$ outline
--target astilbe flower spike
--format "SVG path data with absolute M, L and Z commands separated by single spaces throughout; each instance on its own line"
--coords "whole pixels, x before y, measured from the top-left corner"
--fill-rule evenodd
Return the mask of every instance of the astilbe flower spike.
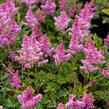
M 16 37 L 21 30 L 21 28 L 19 28 L 19 27 L 16 23 L 14 19 L 15 18 L 12 18 L 10 26 L 5 28 L 6 29 L 2 30 L 2 32 L 0 36 L 0 46 L 8 45 L 13 43 L 15 41 Z
M 23 24 L 31 28 L 33 28 L 36 24 L 39 25 L 38 22 L 38 21 L 35 17 L 32 12 L 32 9 L 30 5 L 29 7 L 27 13 L 25 17 L 27 22 L 23 22 Z
M 4 73 L 10 78 L 9 82 L 10 82 L 12 87 L 16 87 L 17 89 L 21 88 L 21 81 L 19 77 L 19 71 L 17 70 L 15 74 L 14 71 L 11 65 L 11 63 L 9 63 L 8 66 L 9 71 L 8 69 L 7 72 Z
M 54 17 L 55 23 L 55 25 L 58 31 L 62 31 L 67 28 L 68 25 L 71 20 L 72 19 L 69 19 L 65 11 L 63 11 L 59 14 L 61 15 L 57 17 Z
M 6 3 L 2 3 L 4 4 L 0 4 L 0 31 L 1 31 L 8 26 L 8 25 L 11 21 L 11 19 L 7 10 L 8 10 L 7 7 Z
M 18 51 L 18 52 L 20 56 L 16 56 L 16 60 L 18 60 L 20 64 L 21 64 L 25 67 L 23 68 L 29 68 L 33 67 L 35 62 L 38 62 L 43 55 L 43 52 L 42 54 L 41 50 L 39 46 L 39 42 L 34 38 L 36 37 L 30 36 L 32 37 L 28 37 L 27 35 L 24 35 L 24 37 L 21 50 Z
M 20 3 L 23 3 L 27 5 L 28 7 L 31 6 L 33 5 L 31 4 L 37 3 L 37 0 L 16 0 Z
M 92 93 L 88 94 L 85 92 L 81 100 L 77 100 L 75 95 L 74 94 L 70 94 L 69 96 L 69 100 L 65 105 L 66 108 L 71 109 L 93 109 L 94 107 L 93 102 L 94 104 L 95 99 L 94 98 L 91 94 Z
M 106 39 L 104 39 L 104 44 L 105 42 L 106 46 L 109 46 L 109 34 L 108 34 Z
M 34 15 L 38 21 L 40 23 L 45 21 L 45 20 L 46 14 L 45 16 L 42 10 L 39 9 L 41 8 L 38 8 L 35 13 Z
M 68 4 L 67 5 L 67 0 L 62 0 L 60 1 L 59 2 L 60 7 L 63 11 L 64 10 L 66 9 Z
M 53 0 L 47 0 L 45 4 L 46 5 L 41 5 L 42 10 L 48 15 L 52 15 L 53 16 L 55 12 L 56 6 L 54 2 L 51 1 Z
M 25 90 L 24 90 L 22 95 L 18 95 L 18 99 L 19 101 L 22 105 L 22 107 L 21 105 L 22 109 L 27 109 L 31 108 L 37 104 L 38 104 L 38 103 L 42 98 L 42 94 L 37 94 L 39 95 L 33 96 L 33 95 L 35 91 L 33 90 L 31 86 L 30 86 Z
M 83 108 L 88 109 L 94 109 L 94 105 L 93 104 L 95 100 L 91 93 L 88 94 L 85 92 L 82 98 L 82 100 L 85 104 L 85 107 Z
M 96 49 L 94 43 L 91 38 L 92 37 L 89 37 L 85 44 L 85 49 L 83 46 L 83 49 L 82 49 L 86 56 L 86 60 L 81 60 L 81 62 L 82 62 L 84 66 L 81 66 L 80 69 L 83 69 L 85 72 L 86 73 L 95 71 L 99 69 L 98 67 L 94 67 L 94 63 L 95 65 L 99 64 L 97 65 L 102 64 L 103 64 L 107 61 L 103 61 L 104 57 L 103 54 L 104 56 L 104 51 L 103 50 L 99 50 L 98 52 L 97 47 Z
M 80 41 L 78 40 L 80 40 L 81 32 L 79 22 L 79 17 L 78 15 L 75 19 L 75 20 L 73 24 L 73 30 L 72 28 L 73 33 L 69 33 L 72 37 L 72 39 L 70 41 L 69 47 L 71 51 L 72 54 L 74 54 L 80 51 L 82 48 L 83 47 L 81 43 L 80 45 Z
M 56 51 L 56 55 L 54 55 L 54 57 L 56 65 L 60 65 L 63 61 L 65 63 L 70 59 L 71 55 L 70 53 L 66 54 L 68 51 L 69 50 L 64 50 L 63 40 L 62 42 L 61 40 L 61 44 L 58 46 L 57 47 L 55 51 Z
M 6 0 L 6 2 L 8 10 L 7 10 L 10 16 L 11 17 L 12 17 L 18 13 L 19 8 L 17 7 L 15 7 L 15 5 L 14 0 Z
M 63 104 L 61 103 L 59 103 L 57 109 L 64 109 Z
M 37 0 L 39 3 L 44 4 L 45 2 L 45 0 Z
M 87 37 L 90 32 L 89 30 L 90 26 L 90 22 L 93 17 L 95 14 L 94 10 L 96 9 L 91 7 L 93 6 L 93 0 L 91 0 L 91 1 L 90 3 L 86 3 L 84 7 L 81 11 L 79 15 L 80 16 L 77 16 L 72 26 L 72 28 L 69 28 L 65 33 L 69 31 L 72 31 L 70 32 L 69 33 L 70 36 L 71 34 L 72 38 L 70 42 L 69 48 L 71 49 L 73 55 L 74 54 L 78 52 L 82 49 L 82 47 L 81 42 L 82 44 L 85 38 L 86 37 Z

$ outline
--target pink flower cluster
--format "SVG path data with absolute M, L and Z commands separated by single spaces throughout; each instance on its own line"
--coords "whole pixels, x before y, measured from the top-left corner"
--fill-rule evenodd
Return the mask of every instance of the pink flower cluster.
M 11 78 L 12 79 L 8 81 L 10 82 L 12 87 L 16 87 L 17 89 L 21 88 L 21 80 L 19 78 L 19 74 L 18 69 L 15 74 L 14 71 L 10 63 L 9 64 L 8 68 L 9 66 L 9 70 L 6 72 L 5 73 L 7 76 Z
M 27 5 L 27 6 L 31 6 L 32 4 L 37 3 L 37 0 L 16 0 L 20 3 L 23 3 Z
M 3 4 L 0 5 L 0 30 L 2 31 L 0 35 L 0 46 L 8 45 L 14 42 L 16 38 L 16 37 L 21 30 L 21 28 L 19 28 L 19 27 L 16 23 L 14 19 L 14 15 L 16 15 L 18 11 L 18 8 L 15 7 L 14 0 L 7 0 L 7 2 Z
M 104 69 L 102 69 L 104 70 L 100 71 L 100 74 L 105 76 L 103 77 L 109 78 L 109 71 Z
M 70 31 L 72 32 L 68 32 L 70 33 L 68 34 L 72 36 L 72 38 L 70 42 L 69 48 L 71 49 L 72 54 L 74 54 L 78 52 L 82 49 L 82 47 L 81 43 L 83 43 L 85 37 L 88 36 L 89 32 L 90 32 L 89 30 L 90 26 L 90 22 L 93 17 L 95 14 L 95 12 L 92 12 L 96 9 L 91 7 L 93 6 L 93 0 L 91 0 L 91 1 L 90 3 L 86 3 L 84 7 L 81 11 L 79 15 L 80 16 L 77 16 L 72 26 L 72 28 L 69 28 L 67 31 L 67 32 Z
M 77 100 L 75 95 L 71 94 L 69 95 L 69 99 L 68 103 L 65 104 L 65 107 L 71 109 L 75 109 L 73 108 L 78 109 L 93 109 L 94 107 L 93 103 L 94 103 L 95 100 L 93 96 L 89 94 L 88 94 L 85 92 L 81 100 Z
M 107 39 L 104 39 L 104 43 L 108 46 L 109 46 L 109 33 L 107 36 Z
M 64 109 L 63 104 L 61 103 L 59 103 L 57 109 Z
M 103 57 L 104 53 L 104 52 L 105 51 L 101 50 L 98 51 L 96 47 L 95 49 L 94 43 L 91 38 L 90 36 L 87 41 L 85 43 L 85 48 L 82 49 L 86 56 L 86 60 L 81 60 L 81 62 L 82 62 L 84 66 L 79 67 L 85 71 L 85 73 L 92 72 L 93 72 L 99 69 L 98 67 L 94 67 L 94 65 L 103 64 L 106 62 L 102 60 L 104 59 L 104 55 Z
M 54 17 L 55 23 L 55 25 L 58 31 L 62 31 L 67 28 L 68 25 L 71 20 L 72 19 L 69 19 L 65 11 L 63 11 L 59 14 L 61 15 L 57 17 L 58 18 Z
M 34 15 L 32 12 L 32 9 L 30 5 L 29 8 L 25 17 L 27 22 L 23 22 L 23 24 L 31 28 L 34 28 L 35 25 L 38 25 L 39 26 L 41 22 L 44 22 L 46 16 L 44 15 L 43 17 L 42 12 L 40 9 L 37 9 Z
M 36 95 L 38 96 L 33 96 L 34 92 L 35 92 L 30 85 L 26 90 L 24 90 L 22 95 L 18 95 L 18 99 L 19 101 L 22 105 L 22 109 L 29 109 L 36 105 L 37 103 L 38 105 L 38 102 L 42 99 L 42 95 L 40 94 Z
M 71 56 L 71 54 L 67 52 L 70 50 L 64 50 L 63 40 L 62 42 L 61 40 L 61 44 L 58 46 L 57 47 L 55 51 L 56 51 L 56 55 L 54 55 L 54 57 L 56 65 L 60 65 L 62 62 L 66 63 L 69 59 Z M 66 54 L 67 53 L 69 54 Z
M 16 56 L 16 60 L 18 60 L 20 64 L 21 64 L 25 67 L 23 68 L 30 68 L 34 66 L 34 63 L 39 61 L 39 59 L 43 56 L 43 52 L 42 54 L 41 50 L 39 46 L 39 42 L 32 36 L 33 37 L 29 37 L 26 35 L 24 35 L 24 37 L 21 50 L 18 51 L 18 52 L 20 56 Z
M 82 48 L 83 47 L 82 44 L 79 43 L 80 38 L 81 34 L 81 32 L 79 22 L 79 17 L 78 15 L 75 19 L 75 20 L 73 24 L 73 30 L 72 28 L 73 34 L 71 33 L 68 34 L 72 35 L 72 39 L 70 41 L 69 47 L 71 51 L 72 54 L 74 54 L 80 51 Z
M 53 0 L 47 0 L 45 4 L 46 5 L 41 5 L 42 10 L 48 15 L 52 15 L 53 16 L 55 12 L 56 6 L 54 2 L 51 1 Z
M 63 11 L 64 10 L 66 9 L 68 4 L 67 5 L 67 0 L 62 0 L 60 1 L 59 2 L 60 7 Z

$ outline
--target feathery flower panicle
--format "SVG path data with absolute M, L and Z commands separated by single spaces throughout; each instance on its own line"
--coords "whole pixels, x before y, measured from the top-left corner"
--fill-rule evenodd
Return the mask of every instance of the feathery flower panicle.
M 47 59 L 45 60 L 44 60 L 40 62 L 38 62 L 38 67 L 40 67 L 44 64 L 49 62 L 48 61 Z
M 107 39 L 104 39 L 104 43 L 108 46 L 109 46 L 109 33 L 107 36 Z
M 59 103 L 57 109 L 64 109 L 63 104 L 61 103 Z
M 85 107 L 83 108 L 88 109 L 94 109 L 94 105 L 93 104 L 95 100 L 91 93 L 88 94 L 85 92 L 82 98 L 82 100 L 85 104 Z
M 22 95 L 18 95 L 18 99 L 19 101 L 22 105 L 22 107 L 21 105 L 22 109 L 26 109 L 31 108 L 37 104 L 38 104 L 38 102 L 42 99 L 42 95 L 40 94 L 39 94 L 35 96 L 33 96 L 34 92 L 35 92 L 30 85 L 26 90 L 24 90 Z
M 36 0 L 42 4 L 46 3 L 45 2 L 45 0 Z
M 0 109 L 3 109 L 3 107 L 4 106 L 0 105 Z
M 72 31 L 70 32 L 69 33 L 70 36 L 71 34 L 72 38 L 70 42 L 69 48 L 72 50 L 72 54 L 74 54 L 78 52 L 82 49 L 82 47 L 81 42 L 82 44 L 85 38 L 86 37 L 87 37 L 90 32 L 89 30 L 90 26 L 90 22 L 93 17 L 95 14 L 94 10 L 96 9 L 91 7 L 93 6 L 93 0 L 91 0 L 91 1 L 90 3 L 86 3 L 85 6 L 81 11 L 79 15 L 80 16 L 77 16 L 72 26 L 72 28 L 70 28 L 65 32 Z
M 41 8 L 38 8 L 35 13 L 34 15 L 38 21 L 40 23 L 45 21 L 45 20 L 46 14 L 45 16 L 42 10 L 39 9 Z
M 23 22 L 23 24 L 31 28 L 33 28 L 36 24 L 39 25 L 38 21 L 35 17 L 32 12 L 31 6 L 29 6 L 29 8 L 25 17 L 27 22 Z
M 0 37 L 0 46 L 3 47 L 1 46 L 12 44 L 16 39 L 16 37 L 21 30 L 21 28 L 19 28 L 19 27 L 16 23 L 14 19 L 15 18 L 12 18 L 10 26 L 4 29 L 4 31 L 3 29 L 1 34 Z
M 6 3 L 2 3 L 4 4 L 0 4 L 0 31 L 1 31 L 8 26 L 8 25 L 11 21 L 11 19 L 9 15 Z
M 69 96 L 69 100 L 65 105 L 66 108 L 73 109 L 93 109 L 94 107 L 93 102 L 94 104 L 95 99 L 94 98 L 91 94 L 88 94 L 85 92 L 81 100 L 77 100 L 75 95 L 71 94 Z
M 16 0 L 20 3 L 23 3 L 27 5 L 28 7 L 31 6 L 33 5 L 31 4 L 37 3 L 37 0 Z
M 96 7 L 93 7 L 94 1 L 95 0 L 91 0 L 89 3 L 87 2 L 84 7 L 84 8 L 80 10 L 80 14 L 79 14 L 81 18 L 88 22 L 90 22 L 93 17 L 94 17 L 95 14 L 94 10 L 95 12 Z
M 68 4 L 67 5 L 67 0 L 62 0 L 60 1 L 59 2 L 60 7 L 63 11 L 64 10 L 66 9 Z
M 103 61 L 104 57 L 103 54 L 104 56 L 104 52 L 105 51 L 101 50 L 98 51 L 96 47 L 95 49 L 94 43 L 91 38 L 92 37 L 89 37 L 85 44 L 85 49 L 83 46 L 83 49 L 82 49 L 86 56 L 86 60 L 81 60 L 81 62 L 82 62 L 84 66 L 79 67 L 84 70 L 85 70 L 85 73 L 88 73 L 88 71 L 91 72 L 95 71 L 99 69 L 98 67 L 94 67 L 94 63 L 95 65 L 98 64 L 103 64 L 107 61 Z
M 9 72 L 7 69 L 7 72 L 4 73 L 10 78 L 9 82 L 10 82 L 12 87 L 16 87 L 17 89 L 21 88 L 21 81 L 19 77 L 19 71 L 17 69 L 16 73 L 13 72 L 15 72 L 12 67 L 10 62 L 8 65 Z
M 33 67 L 35 62 L 38 62 L 43 55 L 43 52 L 42 54 L 41 50 L 39 46 L 39 42 L 34 38 L 36 37 L 30 36 L 32 37 L 28 37 L 27 35 L 24 35 L 24 37 L 21 50 L 18 51 L 18 52 L 20 56 L 16 56 L 16 60 L 18 60 L 20 64 L 21 64 L 25 67 L 23 68 L 29 68 Z
M 42 10 L 48 15 L 52 15 L 53 16 L 55 12 L 56 6 L 54 2 L 51 1 L 53 0 L 47 0 L 45 4 L 46 5 L 41 5 Z
M 49 37 L 48 39 L 47 35 L 45 35 L 41 38 L 40 42 L 40 46 L 41 50 L 43 53 L 47 53 L 48 52 L 51 45 L 50 42 Z
M 104 69 L 102 70 L 104 71 L 100 72 L 103 76 L 104 74 L 104 77 L 109 78 L 109 71 Z
M 75 19 L 74 23 L 73 24 L 73 28 L 71 29 L 73 32 L 74 33 L 69 32 L 69 33 L 72 37 L 72 39 L 70 41 L 69 47 L 71 51 L 72 54 L 74 54 L 80 51 L 82 48 L 83 47 L 81 43 L 80 45 L 80 43 L 81 32 L 79 22 L 79 17 L 78 15 Z
M 10 16 L 11 17 L 12 17 L 18 13 L 19 8 L 17 7 L 15 7 L 15 5 L 14 0 L 7 0 L 6 2 L 8 10 L 7 10 Z
M 42 36 L 43 36 L 43 33 L 41 31 L 41 25 L 40 28 L 36 25 L 33 27 L 33 30 L 31 35 L 33 38 L 34 36 L 36 40 L 40 41 Z
M 57 47 L 55 51 L 56 51 L 56 55 L 53 56 L 55 60 L 56 65 L 60 65 L 63 61 L 65 63 L 70 59 L 71 55 L 72 54 L 68 53 L 68 50 L 64 50 L 64 48 L 63 41 L 61 39 L 61 44 L 58 46 Z M 66 54 L 67 53 L 69 54 Z
M 54 17 L 55 23 L 55 25 L 58 31 L 62 31 L 67 28 L 68 25 L 71 20 L 72 19 L 69 19 L 65 11 L 63 11 L 59 14 L 61 15 L 57 17 Z

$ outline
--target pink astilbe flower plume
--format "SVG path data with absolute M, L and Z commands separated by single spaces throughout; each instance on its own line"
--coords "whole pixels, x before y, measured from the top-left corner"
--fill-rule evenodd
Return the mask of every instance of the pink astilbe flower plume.
M 19 8 L 17 7 L 15 7 L 15 5 L 14 0 L 6 0 L 7 8 L 8 8 L 8 12 L 10 15 L 10 17 L 12 17 L 18 13 Z
M 16 23 L 14 19 L 14 17 L 11 21 L 11 23 L 9 27 L 5 28 L 2 32 L 0 36 L 0 46 L 8 45 L 13 43 L 16 39 L 16 37 L 21 30 L 21 28 L 19 28 L 19 27 Z
M 31 36 L 35 37 L 35 40 L 36 38 L 39 42 L 40 41 L 42 36 L 43 36 L 43 33 L 41 31 L 41 25 L 39 29 L 39 26 L 35 25 L 33 28 L 33 30 Z
M 59 103 L 57 109 L 64 109 L 63 104 L 61 103 Z
M 74 54 L 80 51 L 82 48 L 83 47 L 81 43 L 80 45 L 80 43 L 81 32 L 79 22 L 79 17 L 78 15 L 75 19 L 74 23 L 73 24 L 73 30 L 72 28 L 73 33 L 69 33 L 72 37 L 72 39 L 70 41 L 69 47 L 71 51 L 72 54 Z
M 94 98 L 91 94 L 88 94 L 85 92 L 81 100 L 77 100 L 75 95 L 74 94 L 70 94 L 69 96 L 69 100 L 65 105 L 66 108 L 71 109 L 93 109 L 94 107 L 93 102 L 94 104 L 95 99 Z
M 20 3 L 23 3 L 27 5 L 28 7 L 31 6 L 33 5 L 31 4 L 37 3 L 37 0 L 16 0 Z
M 63 11 L 59 14 L 61 15 L 57 17 L 54 17 L 55 23 L 55 25 L 58 31 L 62 31 L 67 28 L 68 25 L 71 20 L 72 19 L 69 19 L 65 11 Z
M 36 24 L 39 25 L 38 22 L 38 21 L 35 17 L 32 12 L 31 6 L 29 6 L 29 8 L 25 17 L 27 22 L 23 22 L 23 24 L 31 28 L 33 28 Z
M 53 0 L 47 0 L 45 4 L 46 5 L 41 5 L 42 10 L 48 15 L 52 15 L 53 16 L 55 12 L 56 6 L 54 2 L 51 1 Z
M 95 100 L 91 93 L 88 94 L 85 92 L 82 98 L 82 100 L 85 104 L 85 107 L 83 108 L 88 109 L 94 109 L 94 105 L 93 104 Z
M 8 26 L 8 25 L 11 21 L 11 19 L 9 15 L 6 3 L 2 3 L 4 4 L 0 4 L 0 31 L 1 31 Z
M 9 82 L 10 82 L 12 87 L 16 87 L 17 89 L 21 88 L 21 81 L 19 77 L 19 71 L 17 70 L 15 74 L 14 71 L 11 65 L 11 63 L 9 63 L 8 66 L 9 71 L 8 69 L 7 72 L 4 73 L 10 78 Z
M 45 16 L 42 10 L 39 9 L 41 8 L 38 8 L 35 13 L 34 15 L 38 21 L 40 23 L 45 21 L 45 20 L 46 14 Z
M 82 69 L 86 72 L 84 73 L 93 72 L 99 69 L 98 67 L 94 67 L 94 65 L 104 64 L 106 62 L 102 60 L 104 59 L 104 55 L 103 57 L 104 53 L 104 52 L 105 51 L 101 50 L 98 51 L 96 47 L 95 49 L 94 43 L 91 38 L 92 37 L 89 37 L 85 44 L 85 49 L 83 46 L 83 49 L 82 49 L 86 56 L 86 60 L 81 60 L 81 62 L 82 62 L 84 66 L 81 66 L 80 69 Z
M 38 105 L 38 102 L 42 99 L 42 95 L 40 94 L 39 94 L 35 96 L 33 96 L 34 92 L 35 92 L 30 85 L 26 90 L 24 90 L 22 95 L 18 95 L 18 99 L 19 101 L 22 105 L 22 107 L 21 105 L 22 109 L 29 109 L 36 105 L 37 103 Z
M 60 1 L 59 2 L 60 7 L 63 11 L 64 10 L 66 9 L 68 4 L 67 5 L 67 0 L 62 0 Z
M 39 3 L 44 4 L 45 2 L 45 0 L 37 0 Z
M 55 51 L 56 51 L 56 55 L 54 55 L 54 57 L 56 65 L 60 65 L 63 61 L 65 63 L 70 59 L 71 55 L 70 53 L 66 54 L 68 51 L 69 50 L 64 50 L 63 40 L 62 42 L 61 40 L 61 44 L 58 46 L 57 47 Z
M 39 42 L 32 36 L 33 37 L 29 37 L 26 35 L 24 35 L 24 37 L 21 50 L 18 51 L 18 52 L 20 56 L 16 56 L 16 60 L 18 60 L 20 64 L 21 64 L 25 67 L 23 68 L 29 68 L 33 67 L 35 62 L 38 62 L 43 55 L 43 52 L 42 54 L 41 50 L 39 46 Z
M 109 34 L 108 34 L 106 39 L 104 39 L 104 43 L 108 46 L 109 46 Z

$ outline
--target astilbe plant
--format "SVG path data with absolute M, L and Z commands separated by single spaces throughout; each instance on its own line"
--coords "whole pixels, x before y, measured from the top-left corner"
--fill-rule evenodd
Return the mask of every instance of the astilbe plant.
M 67 1 L 68 0 L 61 0 L 60 2 L 59 0 L 60 9 L 64 10 L 67 9 L 68 6 Z
M 57 109 L 64 109 L 64 107 L 62 103 L 59 103 Z
M 75 95 L 74 94 L 70 94 L 69 96 L 69 100 L 68 103 L 65 104 L 65 107 L 69 109 L 75 109 L 73 108 L 80 109 L 94 109 L 94 105 L 93 104 L 95 100 L 91 93 L 87 94 L 86 91 L 83 95 L 82 99 L 81 100 L 77 100 Z
M 17 51 L 20 55 L 21 56 L 16 56 L 16 60 L 18 60 L 20 64 L 21 64 L 25 67 L 23 68 L 29 68 L 33 67 L 35 62 L 38 62 L 43 55 L 43 52 L 42 54 L 41 50 L 39 46 L 39 42 L 32 36 L 33 37 L 29 37 L 26 35 L 24 35 L 24 37 L 21 50 Z
M 14 0 L 7 0 L 7 2 L 3 4 L 0 5 L 0 14 L 1 12 L 0 17 L 1 20 L 0 21 L 1 26 L 0 24 L 0 30 L 2 31 L 0 35 L 0 46 L 8 45 L 13 43 L 15 41 L 16 37 L 21 30 L 21 28 L 19 28 L 19 27 L 16 23 L 14 19 L 14 14 L 15 16 L 18 12 L 18 9 L 20 8 L 16 8 L 14 2 Z
M 85 71 L 85 73 L 92 72 L 93 72 L 99 69 L 100 68 L 95 66 L 94 68 L 94 63 L 96 65 L 100 65 L 101 63 L 101 65 L 107 62 L 103 60 L 104 58 L 103 54 L 104 56 L 104 51 L 103 50 L 99 50 L 98 52 L 97 47 L 96 49 L 94 43 L 90 37 L 89 37 L 85 44 L 85 49 L 83 46 L 83 49 L 82 49 L 86 56 L 86 60 L 83 60 L 82 58 L 81 62 L 82 62 L 84 66 L 79 67 Z
M 38 26 L 38 21 L 35 17 L 32 12 L 32 9 L 30 5 L 27 12 L 27 13 L 25 17 L 27 22 L 23 22 L 23 24 L 31 28 L 32 28 L 37 24 Z
M 11 79 L 9 81 L 11 84 L 11 86 L 17 88 L 18 89 L 21 88 L 21 81 L 19 77 L 19 71 L 18 70 L 16 72 L 13 69 L 11 65 L 11 63 L 8 64 L 8 69 L 7 72 L 4 73 Z M 15 72 L 15 73 L 14 73 Z
M 57 17 L 54 17 L 55 23 L 55 25 L 58 31 L 62 31 L 67 28 L 68 25 L 71 20 L 72 19 L 69 19 L 65 11 L 63 11 L 59 14 L 61 15 Z
M 71 55 L 71 54 L 67 52 L 70 50 L 64 50 L 64 48 L 63 41 L 61 39 L 61 44 L 58 46 L 57 47 L 55 51 L 56 51 L 56 55 L 54 55 L 54 57 L 56 65 L 60 65 L 63 61 L 65 63 L 70 59 Z M 69 54 L 66 54 L 67 53 Z
M 23 3 L 27 5 L 28 7 L 31 6 L 33 5 L 31 4 L 37 3 L 37 0 L 16 0 L 20 3 Z
M 42 94 L 37 94 L 39 95 L 33 96 L 33 95 L 35 91 L 33 90 L 31 86 L 30 86 L 25 90 L 24 90 L 22 95 L 18 95 L 18 99 L 19 101 L 22 105 L 22 107 L 21 105 L 22 109 L 27 109 L 31 108 L 37 104 L 38 104 L 38 103 L 42 98 Z
M 48 15 L 49 15 L 53 16 L 55 12 L 56 6 L 54 2 L 51 1 L 53 0 L 47 0 L 45 4 L 46 5 L 41 5 L 42 10 Z

